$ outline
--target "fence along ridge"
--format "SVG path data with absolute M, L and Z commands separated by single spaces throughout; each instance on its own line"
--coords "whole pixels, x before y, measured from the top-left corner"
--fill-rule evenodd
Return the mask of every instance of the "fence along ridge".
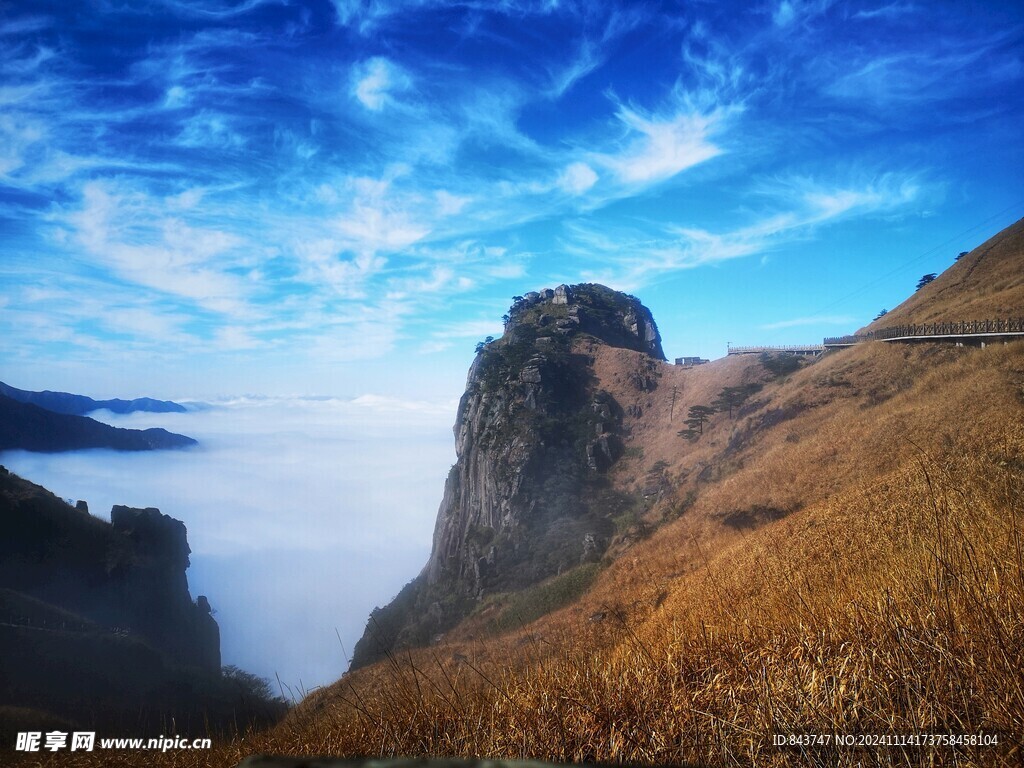
M 782 345 L 733 345 L 728 348 L 732 351 L 744 351 L 755 350 L 778 351 L 798 351 L 816 349 L 822 348 L 824 344 L 816 343 L 810 344 Z
M 970 335 L 998 333 L 1024 333 L 1024 317 L 992 320 L 924 323 L 895 326 L 865 333 L 834 337 L 826 337 L 823 342 L 826 345 L 850 344 L 873 340 L 881 340 L 905 337 L 914 337 Z

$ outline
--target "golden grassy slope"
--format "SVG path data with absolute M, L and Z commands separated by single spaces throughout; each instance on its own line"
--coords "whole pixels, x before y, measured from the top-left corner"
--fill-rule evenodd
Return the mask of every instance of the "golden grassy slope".
M 956 262 L 933 281 L 881 318 L 862 330 L 877 330 L 902 324 L 972 320 L 1001 319 L 1024 316 L 1024 281 L 1020 280 L 1024 272 L 1024 218 L 993 237 Z
M 894 764 L 1009 764 L 1022 756 L 1014 744 L 1024 732 L 1024 575 L 1024 342 L 983 349 L 892 345 L 877 342 L 836 353 L 759 392 L 762 407 L 733 421 L 719 414 L 696 445 L 674 436 L 680 424 L 661 419 L 673 382 L 699 402 L 725 384 L 758 375 L 756 361 L 737 357 L 689 371 L 665 368 L 656 392 L 640 394 L 647 409 L 630 424 L 645 456 L 618 478 L 627 485 L 657 460 L 669 461 L 668 473 L 698 498 L 683 515 L 625 550 L 579 602 L 501 637 L 487 637 L 478 622 L 452 631 L 441 646 L 423 649 L 347 676 L 329 688 L 312 694 L 279 728 L 203 753 L 180 753 L 145 762 L 157 765 L 230 765 L 251 752 L 322 754 L 442 754 L 665 763 L 691 760 L 722 764 L 855 763 L 856 759 Z M 953 751 L 891 747 L 871 752 L 822 748 L 806 754 L 772 745 L 772 733 L 906 734 L 917 730 L 1001 733 L 1002 747 Z M 723 525 L 723 514 L 760 503 L 794 510 L 785 518 L 751 530 Z M 737 447 L 728 443 L 769 412 L 788 408 L 793 417 L 752 433 Z M 609 349 L 606 374 L 625 374 L 636 360 Z M 104 755 L 102 765 L 138 765 L 139 755 Z M 97 765 L 96 758 L 62 756 L 52 764 Z M 712 466 L 705 481 L 696 480 L 696 466 Z
M 612 563 L 582 602 L 486 646 L 453 632 L 448 647 L 410 654 L 361 678 L 354 675 L 315 698 L 278 732 L 282 745 L 319 751 L 532 756 L 555 759 L 787 764 L 800 755 L 771 745 L 771 733 L 794 731 L 896 734 L 919 730 L 1000 731 L 1004 747 L 960 752 L 964 764 L 988 764 L 1020 757 L 1005 740 L 1024 734 L 1024 566 L 1020 547 L 1024 457 L 1024 355 L 1020 344 L 983 351 L 877 345 L 836 354 L 778 387 L 777 402 L 811 401 L 810 410 L 762 434 L 760 444 L 725 481 L 711 484 L 690 511 Z M 777 498 L 809 500 L 786 519 L 749 532 L 725 532 L 715 516 L 740 501 Z M 950 758 L 954 753 L 891 748 L 872 755 L 895 763 Z M 886 367 L 904 374 L 883 402 L 876 402 Z M 865 758 L 863 751 L 818 750 L 821 760 Z M 842 374 L 850 383 L 837 398 L 823 382 Z M 585 618 L 601 609 L 607 618 L 596 625 Z
M 876 342 L 830 354 L 781 381 L 769 381 L 755 357 L 731 357 L 692 369 L 659 366 L 659 386 L 649 394 L 630 385 L 630 374 L 647 363 L 638 353 L 592 346 L 599 378 L 624 408 L 640 406 L 642 414 L 626 416 L 627 456 L 612 472 L 617 487 L 639 490 L 657 464 L 676 489 L 647 511 L 651 525 L 690 498 L 684 513 L 645 538 L 617 541 L 617 556 L 578 602 L 502 636 L 490 636 L 478 616 L 448 634 L 441 645 L 414 651 L 348 676 L 307 698 L 276 730 L 221 744 L 211 753 L 82 756 L 32 757 L 25 764 L 227 766 L 254 752 L 355 755 L 452 755 L 672 763 L 688 760 L 745 765 L 987 765 L 1020 764 L 1024 717 L 1024 341 L 981 349 Z M 1024 221 L 983 245 L 889 315 L 885 322 L 918 322 L 1019 314 L 1024 302 L 1021 262 Z M 771 734 L 795 732 L 896 735 L 920 731 L 999 734 L 998 747 L 779 748 Z M 715 416 L 696 444 L 676 436 L 689 405 L 708 404 L 724 386 L 763 381 L 747 413 Z M 752 528 L 726 525 L 729 515 L 761 508 L 787 511 L 787 517 Z

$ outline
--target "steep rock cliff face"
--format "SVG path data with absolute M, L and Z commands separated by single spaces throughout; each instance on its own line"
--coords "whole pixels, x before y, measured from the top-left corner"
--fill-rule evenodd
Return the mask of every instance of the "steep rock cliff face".
M 0 547 L 0 588 L 12 591 L 93 623 L 99 629 L 136 637 L 166 655 L 171 663 L 220 674 L 220 632 L 204 597 L 194 603 L 189 593 L 186 575 L 190 551 L 184 524 L 151 508 L 145 510 L 114 506 L 109 524 L 90 515 L 84 502 L 73 508 L 49 492 L 0 468 L 0 518 L 5 532 Z M 32 617 L 12 617 L 7 623 L 35 627 Z
M 118 505 L 111 509 L 112 530 L 127 538 L 135 554 L 136 564 L 114 569 L 111 574 L 117 585 L 121 604 L 138 631 L 180 663 L 198 667 L 218 673 L 221 665 L 219 629 L 205 595 L 193 602 L 189 592 L 186 574 L 190 552 L 185 525 L 180 521 L 163 514 L 156 508 L 139 509 Z
M 637 299 L 597 285 L 560 286 L 514 298 L 501 339 L 481 344 L 469 374 L 454 428 L 458 460 L 448 475 L 435 529 L 432 552 L 424 570 L 386 607 L 375 610 L 352 658 L 353 669 L 373 661 L 395 647 L 423 644 L 467 615 L 479 598 L 488 593 L 520 589 L 600 556 L 614 528 L 607 511 L 593 501 L 603 484 L 603 474 L 621 455 L 621 407 L 595 377 L 591 359 L 584 350 L 586 340 L 650 354 L 649 373 L 637 376 L 636 387 L 656 387 L 656 361 L 664 359 L 657 327 L 649 311 Z

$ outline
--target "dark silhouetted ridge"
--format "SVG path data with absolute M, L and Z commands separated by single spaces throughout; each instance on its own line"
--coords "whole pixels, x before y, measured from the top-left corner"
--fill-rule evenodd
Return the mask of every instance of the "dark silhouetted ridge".
M 185 413 L 187 408 L 177 403 L 149 398 L 96 400 L 86 396 L 62 392 L 46 391 L 39 392 L 22 390 L 0 382 L 0 394 L 20 402 L 32 404 L 54 412 L 70 415 L 84 415 L 97 410 L 105 409 L 115 413 L 124 414 L 138 411 L 162 413 Z
M 159 428 L 135 430 L 112 427 L 87 417 L 57 413 L 29 403 L 24 403 L 0 394 L 0 450 L 20 449 L 38 452 L 57 452 L 93 448 L 106 448 L 124 451 L 138 451 L 188 447 L 198 444 L 194 439 Z

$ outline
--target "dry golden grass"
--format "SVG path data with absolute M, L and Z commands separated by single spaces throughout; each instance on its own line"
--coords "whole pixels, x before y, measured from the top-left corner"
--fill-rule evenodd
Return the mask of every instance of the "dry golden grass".
M 277 729 L 218 744 L 212 752 L 29 757 L 22 765 L 101 765 L 232 766 L 247 754 L 446 755 L 653 763 L 699 762 L 720 765 L 1018 765 L 1024 725 L 1024 351 L 1021 344 L 978 350 L 873 344 L 829 357 L 762 392 L 770 409 L 800 404 L 793 418 L 753 435 L 745 447 L 729 450 L 729 437 L 746 423 L 721 416 L 697 445 L 667 436 L 677 428 L 662 414 L 670 370 L 633 426 L 654 449 L 643 463 L 667 455 L 676 474 L 699 462 L 729 464 L 725 476 L 697 487 L 700 495 L 692 510 L 619 556 L 580 602 L 499 638 L 486 637 L 470 622 L 448 635 L 445 646 L 417 650 L 351 675 L 309 697 Z M 901 735 L 919 732 L 1000 735 L 999 747 L 779 748 L 772 744 L 772 734 L 800 733 Z M 721 512 L 759 502 L 799 505 L 787 518 L 753 530 L 732 530 L 720 523 Z M 753 375 L 750 360 L 730 360 L 722 378 L 713 369 L 687 372 L 689 388 L 706 393 Z M 632 362 L 616 352 L 618 364 L 625 371 Z
M 977 349 L 873 343 L 828 356 L 757 394 L 761 407 L 735 420 L 719 414 L 696 444 L 678 438 L 679 420 L 669 420 L 673 385 L 677 408 L 710 401 L 721 388 L 761 377 L 755 358 L 730 358 L 686 372 L 664 365 L 658 389 L 641 393 L 625 384 L 639 356 L 623 350 L 594 349 L 599 375 L 623 406 L 641 404 L 643 413 L 626 421 L 644 457 L 624 462 L 614 477 L 621 487 L 636 487 L 650 465 L 663 460 L 681 495 L 694 492 L 697 500 L 683 516 L 624 548 L 579 602 L 498 638 L 485 634 L 482 621 L 470 621 L 448 634 L 443 645 L 409 652 L 353 674 L 311 695 L 277 729 L 219 743 L 212 752 L 23 756 L 21 765 L 134 766 L 232 766 L 248 754 L 441 755 L 648 763 L 702 762 L 718 765 L 1019 765 L 1024 720 L 1024 343 Z M 984 748 L 779 748 L 771 735 L 793 733 L 851 734 L 999 733 L 1000 746 Z M 751 530 L 723 526 L 722 515 L 756 505 L 793 510 L 786 518 Z M 760 427 L 764 413 L 782 409 L 786 420 Z M 651 520 L 677 500 L 670 497 L 650 511 Z
M 625 624 L 615 645 L 589 648 L 573 637 L 526 649 L 505 663 L 455 664 L 422 651 L 394 659 L 364 675 L 354 675 L 310 699 L 281 727 L 207 754 L 182 753 L 146 763 L 165 765 L 228 765 L 252 751 L 305 754 L 452 755 L 669 763 L 688 761 L 744 765 L 809 764 L 992 765 L 1021 759 L 1017 740 L 1024 731 L 1024 566 L 1021 538 L 1024 533 L 1024 435 L 1018 426 L 963 456 L 940 459 L 921 454 L 912 466 L 750 535 L 746 540 L 708 560 L 703 569 L 679 580 L 671 596 L 642 624 Z M 784 750 L 771 745 L 772 733 L 842 734 L 1000 733 L 1001 747 L 926 750 L 911 748 Z M 123 755 L 102 765 L 136 765 L 139 755 Z

